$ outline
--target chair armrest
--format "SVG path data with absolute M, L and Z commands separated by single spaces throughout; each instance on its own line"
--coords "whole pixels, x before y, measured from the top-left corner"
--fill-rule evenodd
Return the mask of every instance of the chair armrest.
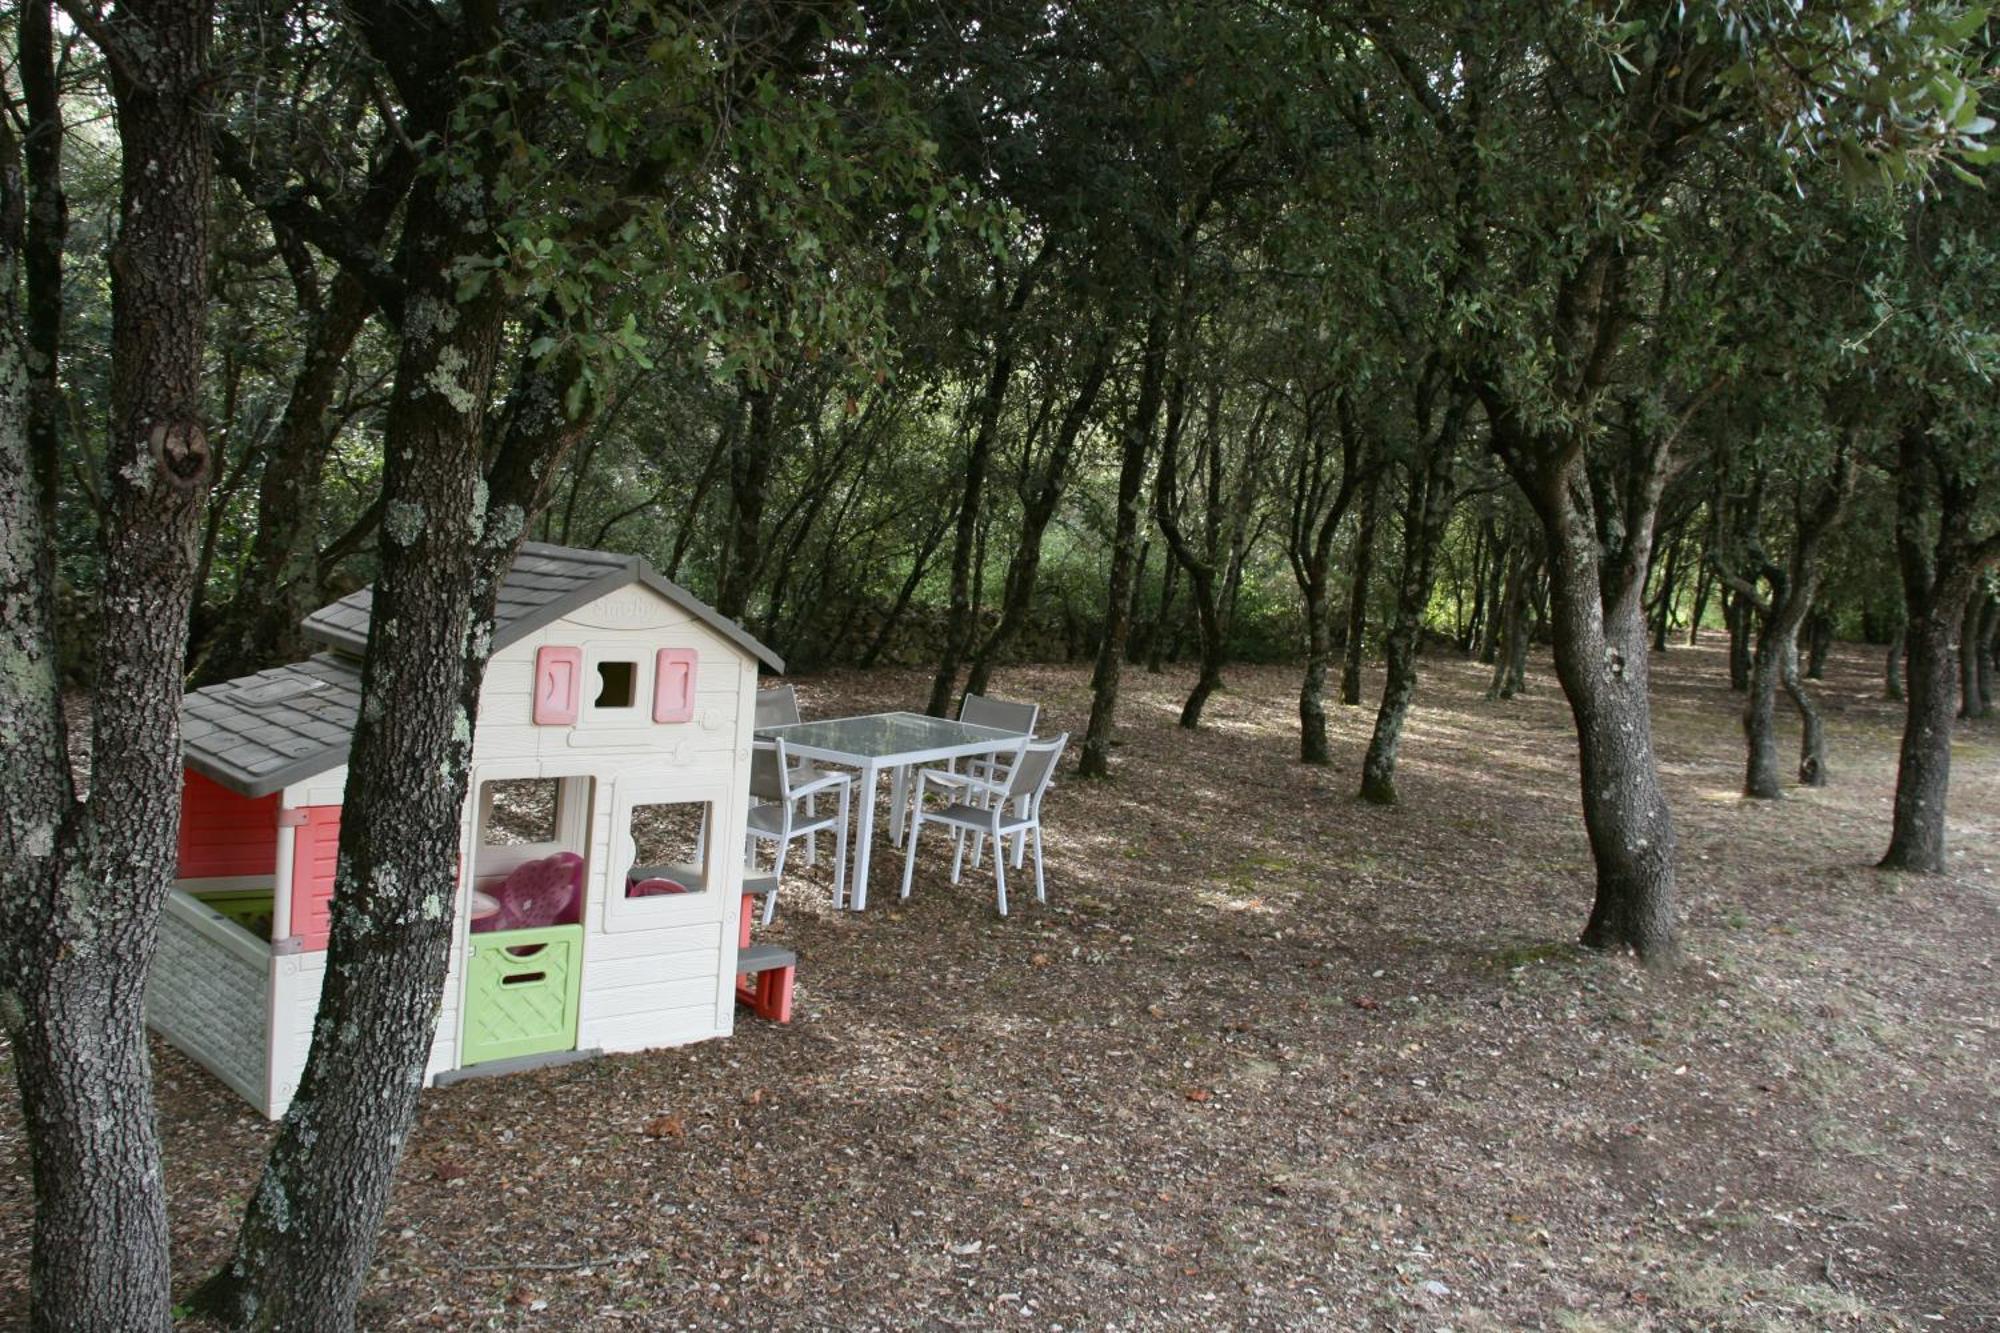
M 851 775 L 843 773 L 830 773 L 811 782 L 790 788 L 790 796 L 794 799 L 849 785 L 852 781 Z
M 1007 791 L 1006 783 L 990 781 L 967 772 L 953 772 L 931 769 L 920 770 L 920 780 L 942 781 L 942 785 L 950 785 L 974 788 L 991 795 L 1004 796 Z

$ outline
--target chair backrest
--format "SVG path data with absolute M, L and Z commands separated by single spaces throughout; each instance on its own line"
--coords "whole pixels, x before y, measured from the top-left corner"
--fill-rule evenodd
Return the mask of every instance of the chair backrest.
M 1018 703 L 975 694 L 967 694 L 962 701 L 959 717 L 961 721 L 1030 736 L 1034 734 L 1039 715 L 1039 704 Z
M 784 742 L 780 740 L 755 742 L 751 758 L 750 795 L 761 801 L 788 801 L 790 797 L 790 780 Z
M 1069 737 L 1065 733 L 1048 741 L 1031 742 L 1023 747 L 1011 770 L 1008 785 L 1008 798 L 1029 795 L 1037 804 L 1052 779 Z
M 794 685 L 787 685 L 758 691 L 755 699 L 754 726 L 759 729 L 777 726 L 796 724 L 802 721 Z

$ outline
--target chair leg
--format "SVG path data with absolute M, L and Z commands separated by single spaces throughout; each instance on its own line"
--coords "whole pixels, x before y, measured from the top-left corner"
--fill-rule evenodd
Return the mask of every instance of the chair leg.
M 962 831 L 955 845 L 950 882 L 954 885 L 960 883 L 965 850 L 965 841 Z
M 907 899 L 910 895 L 914 865 L 922 821 L 920 817 L 913 821 L 905 846 L 905 861 L 900 892 L 900 899 Z
M 809 869 L 817 865 L 817 831 L 807 834 L 805 864 Z M 805 797 L 805 809 L 809 821 L 816 819 L 816 806 L 817 792 Z
M 789 838 L 778 842 L 772 874 L 775 882 L 774 888 L 766 897 L 761 920 L 761 924 L 768 926 L 773 920 L 782 882 L 782 876 L 789 845 Z
M 1038 902 L 1046 902 L 1044 871 L 1041 831 L 1038 821 L 1032 828 L 1036 890 L 1036 898 Z
M 996 854 L 993 862 L 996 879 L 996 898 L 998 914 L 1004 918 L 1008 913 L 1005 871 L 1005 855 Z M 996 853 L 1000 853 L 1001 849 L 996 840 Z
M 972 842 L 971 865 L 976 872 L 983 864 L 985 834 L 975 832 L 972 836 Z
M 848 829 L 851 786 L 843 786 L 840 790 L 838 805 L 838 823 L 835 833 L 835 861 L 833 903 L 836 910 L 842 909 L 846 904 L 846 882 L 849 838 Z

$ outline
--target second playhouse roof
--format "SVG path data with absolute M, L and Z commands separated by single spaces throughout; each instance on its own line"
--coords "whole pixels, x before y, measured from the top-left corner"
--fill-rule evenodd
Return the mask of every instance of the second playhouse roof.
M 336 650 L 185 695 L 182 713 L 184 756 L 187 767 L 243 795 L 261 797 L 346 763 L 361 699 L 361 659 L 369 632 L 372 591 L 365 588 L 311 614 L 303 624 L 308 636 Z M 781 672 L 783 660 L 736 624 L 656 572 L 640 557 L 525 542 L 497 598 L 494 653 L 625 585 L 642 583 L 759 661 Z

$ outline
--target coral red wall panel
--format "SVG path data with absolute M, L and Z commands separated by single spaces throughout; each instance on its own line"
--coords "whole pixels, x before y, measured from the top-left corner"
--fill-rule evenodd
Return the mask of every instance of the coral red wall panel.
M 185 771 L 178 848 L 178 876 L 185 879 L 275 874 L 278 794 L 257 798 L 244 797 L 191 770 Z
M 328 944 L 331 908 L 338 849 L 341 806 L 304 807 L 305 821 L 296 828 L 292 883 L 291 932 L 307 951 L 324 950 Z

